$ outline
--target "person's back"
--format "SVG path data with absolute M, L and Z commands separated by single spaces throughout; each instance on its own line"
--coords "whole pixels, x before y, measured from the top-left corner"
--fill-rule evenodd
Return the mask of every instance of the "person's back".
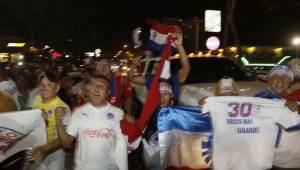
M 4 92 L 2 91 L 0 91 L 0 113 L 3 112 L 5 112 L 16 111 L 17 109 L 15 102 L 13 101 L 11 97 Z
M 1 80 L 1 77 L 0 80 L 0 90 L 4 92 L 10 96 L 14 101 L 15 102 L 18 109 L 19 109 L 18 98 L 19 93 L 16 85 L 14 81 L 11 79 L 7 77 L 7 78 Z

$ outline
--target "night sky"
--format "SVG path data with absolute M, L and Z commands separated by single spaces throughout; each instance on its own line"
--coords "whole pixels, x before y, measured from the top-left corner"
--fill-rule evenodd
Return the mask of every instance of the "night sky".
M 173 17 L 185 19 L 196 17 L 203 19 L 205 9 L 221 9 L 224 14 L 226 7 L 226 1 L 222 0 L 166 1 L 142 1 L 124 1 L 78 0 L 0 0 L 0 19 L 1 23 L 0 32 L 0 37 L 23 37 L 28 41 L 33 42 L 34 46 L 41 47 L 47 44 L 57 49 L 66 50 L 64 49 L 80 52 L 99 47 L 107 49 L 117 50 L 123 43 L 132 43 L 131 38 L 131 31 L 135 28 L 146 24 L 147 19 L 160 19 L 164 17 Z M 235 21 L 242 45 L 275 45 L 290 46 L 291 37 L 300 33 L 300 0 L 237 0 L 235 15 Z

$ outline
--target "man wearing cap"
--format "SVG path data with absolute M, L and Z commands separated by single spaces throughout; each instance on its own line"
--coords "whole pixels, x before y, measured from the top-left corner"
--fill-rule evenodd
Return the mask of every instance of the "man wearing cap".
M 160 97 L 159 106 L 156 111 L 152 116 L 150 120 L 147 128 L 146 129 L 145 133 L 146 139 L 148 138 L 157 131 L 157 125 L 156 127 L 157 121 L 157 113 L 158 113 L 160 108 L 163 107 L 167 107 L 172 105 L 172 97 L 173 93 L 172 92 L 172 88 L 170 84 L 167 82 L 163 81 L 159 83 L 159 87 Z
M 70 119 L 70 115 L 71 115 L 69 107 L 57 96 L 60 87 L 58 78 L 54 74 L 50 72 L 43 72 L 39 77 L 39 81 L 38 88 L 41 96 L 38 96 L 33 104 L 32 108 L 37 109 L 41 109 L 44 113 L 45 120 L 47 125 L 47 137 L 48 143 L 42 146 L 35 148 L 32 155 L 28 156 L 27 160 L 43 160 L 42 166 L 44 166 L 50 170 L 64 170 L 64 152 L 61 148 L 61 143 L 58 138 L 57 133 L 56 125 L 58 124 L 67 125 L 68 119 Z M 60 122 L 57 122 L 55 115 L 55 109 L 61 107 L 66 108 L 66 113 Z
M 300 140 L 300 128 L 295 127 L 293 132 L 288 132 L 280 127 L 278 127 L 278 134 L 273 164 L 274 166 L 271 170 L 281 170 L 288 169 L 290 170 L 295 169 L 295 170 L 300 168 L 300 164 L 299 160 L 300 156 L 300 145 L 298 141 Z M 288 90 L 294 80 L 294 75 L 291 69 L 287 66 L 283 65 L 279 65 L 271 69 L 268 76 L 268 89 L 262 91 L 256 94 L 255 97 L 259 97 L 271 99 L 286 99 L 286 105 L 291 111 L 300 112 L 299 106 L 297 103 L 297 99 L 289 94 L 288 95 Z
M 296 102 L 296 98 L 289 95 L 288 92 L 289 87 L 290 87 L 294 80 L 294 75 L 291 69 L 287 66 L 283 65 L 279 65 L 271 69 L 268 76 L 268 88 L 254 95 L 254 97 L 258 97 L 272 99 L 287 99 L 286 104 L 288 108 L 292 111 L 296 111 L 299 112 L 299 108 L 297 103 Z
M 165 107 L 167 107 L 173 105 L 172 102 L 172 95 L 173 97 L 172 87 L 168 82 L 162 81 L 159 83 L 159 87 L 160 97 L 159 106 L 153 114 L 144 133 L 143 137 L 146 139 L 147 143 L 143 142 L 145 146 L 146 145 L 157 145 L 158 136 L 157 129 L 157 119 L 160 108 Z M 160 165 L 159 158 L 152 157 L 151 162 L 146 162 L 147 166 L 148 165 L 147 169 L 152 170 L 160 169 Z M 144 147 L 144 152 L 146 152 L 146 147 Z M 157 154 L 152 154 L 155 155 Z

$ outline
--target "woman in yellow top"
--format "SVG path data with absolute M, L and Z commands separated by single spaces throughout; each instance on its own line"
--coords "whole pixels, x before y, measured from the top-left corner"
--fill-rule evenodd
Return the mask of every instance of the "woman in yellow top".
M 38 87 L 40 94 L 35 101 L 31 107 L 35 109 L 40 109 L 44 112 L 44 116 L 47 126 L 47 134 L 48 144 L 38 147 L 33 150 L 33 154 L 27 157 L 28 160 L 43 160 L 42 166 L 50 170 L 64 170 L 64 151 L 61 149 L 62 147 L 61 143 L 57 137 L 55 113 L 56 108 L 60 107 L 64 107 L 68 110 L 68 114 L 66 116 L 64 120 L 64 125 L 67 125 L 67 121 L 71 114 L 69 107 L 59 98 L 57 94 L 60 88 L 58 79 L 53 73 L 49 72 L 44 72 L 39 77 L 39 83 Z

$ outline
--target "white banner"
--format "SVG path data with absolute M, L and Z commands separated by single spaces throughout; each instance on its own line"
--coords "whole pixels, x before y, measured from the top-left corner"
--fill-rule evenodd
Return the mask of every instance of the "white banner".
M 0 162 L 1 162 L 12 155 L 27 148 L 33 148 L 44 144 L 47 142 L 46 129 L 45 123 L 41 115 L 42 114 L 41 110 L 30 110 L 26 111 L 10 112 L 1 113 L 0 116 Z

